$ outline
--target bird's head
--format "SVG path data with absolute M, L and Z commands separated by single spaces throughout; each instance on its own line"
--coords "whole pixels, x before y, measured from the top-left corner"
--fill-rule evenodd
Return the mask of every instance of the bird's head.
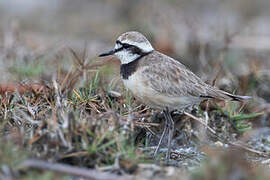
M 116 41 L 115 48 L 107 52 L 100 54 L 99 57 L 107 56 L 110 55 L 114 55 L 120 59 L 121 63 L 121 64 L 125 64 L 129 63 L 142 56 L 153 51 L 154 50 L 152 46 L 145 36 L 138 32 L 132 31 L 131 32 L 127 32 L 120 35 Z

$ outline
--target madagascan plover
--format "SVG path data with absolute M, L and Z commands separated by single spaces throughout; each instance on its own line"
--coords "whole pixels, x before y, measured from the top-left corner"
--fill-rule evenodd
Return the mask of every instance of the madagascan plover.
M 145 36 L 138 32 L 133 31 L 124 33 L 117 38 L 114 49 L 99 55 L 101 57 L 103 56 L 114 55 L 120 59 L 121 63 L 120 70 L 120 74 L 127 89 L 132 92 L 132 94 L 145 104 L 155 109 L 163 110 L 165 117 L 165 126 L 159 142 L 154 154 L 155 157 L 159 150 L 162 141 L 166 133 L 168 133 L 168 150 L 166 155 L 166 159 L 169 159 L 171 148 L 171 142 L 174 130 L 174 123 L 170 112 L 173 110 L 182 110 L 190 106 L 198 104 L 206 99 L 228 99 L 238 101 L 243 101 L 251 97 L 234 95 L 218 89 L 205 83 L 197 76 L 182 64 L 174 59 L 155 50 Z

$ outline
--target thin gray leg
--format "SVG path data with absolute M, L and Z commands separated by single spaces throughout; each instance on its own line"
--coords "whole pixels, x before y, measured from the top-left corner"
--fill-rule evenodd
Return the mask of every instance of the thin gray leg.
M 154 153 L 154 157 L 156 157 L 158 153 L 162 142 L 169 127 L 169 121 L 166 114 L 165 110 L 163 111 L 165 118 L 165 125 L 163 131 L 163 132 L 160 139 L 157 147 Z
M 168 161 L 170 159 L 171 145 L 172 140 L 174 131 L 174 122 L 168 109 L 167 107 L 166 112 L 167 116 L 166 114 L 169 123 L 167 124 L 169 124 L 168 135 L 168 146 L 167 144 L 168 149 L 166 155 L 166 160 Z

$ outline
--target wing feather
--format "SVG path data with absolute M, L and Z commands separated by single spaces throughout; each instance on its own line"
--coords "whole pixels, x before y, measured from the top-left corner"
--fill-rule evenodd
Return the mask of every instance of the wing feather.
M 220 90 L 217 88 L 209 85 L 205 83 L 196 75 L 179 62 L 159 52 L 155 51 L 153 55 L 148 57 L 148 59 L 144 61 L 145 63 L 142 72 L 144 83 L 158 93 L 170 97 L 191 97 L 200 100 L 211 98 L 224 99 L 229 99 L 237 101 L 244 101 L 252 97 L 246 96 L 241 96 L 233 95 L 227 92 Z
M 203 82 L 200 78 L 190 71 L 182 64 L 178 62 L 167 56 L 166 55 L 166 60 L 160 61 L 149 66 L 145 66 L 144 70 L 143 70 L 142 74 L 146 83 L 153 89 L 159 93 L 172 97 L 197 97 L 199 98 L 203 96 L 208 96 L 207 89 L 208 85 Z

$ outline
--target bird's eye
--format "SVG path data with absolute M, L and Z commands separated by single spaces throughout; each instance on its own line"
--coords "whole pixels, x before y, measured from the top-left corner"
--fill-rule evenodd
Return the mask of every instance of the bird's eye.
M 121 45 L 125 48 L 127 48 L 131 47 L 131 45 L 124 43 Z
M 129 49 L 131 50 L 133 54 L 141 54 L 142 52 L 140 48 L 139 50 L 139 48 L 135 46 L 131 46 Z

